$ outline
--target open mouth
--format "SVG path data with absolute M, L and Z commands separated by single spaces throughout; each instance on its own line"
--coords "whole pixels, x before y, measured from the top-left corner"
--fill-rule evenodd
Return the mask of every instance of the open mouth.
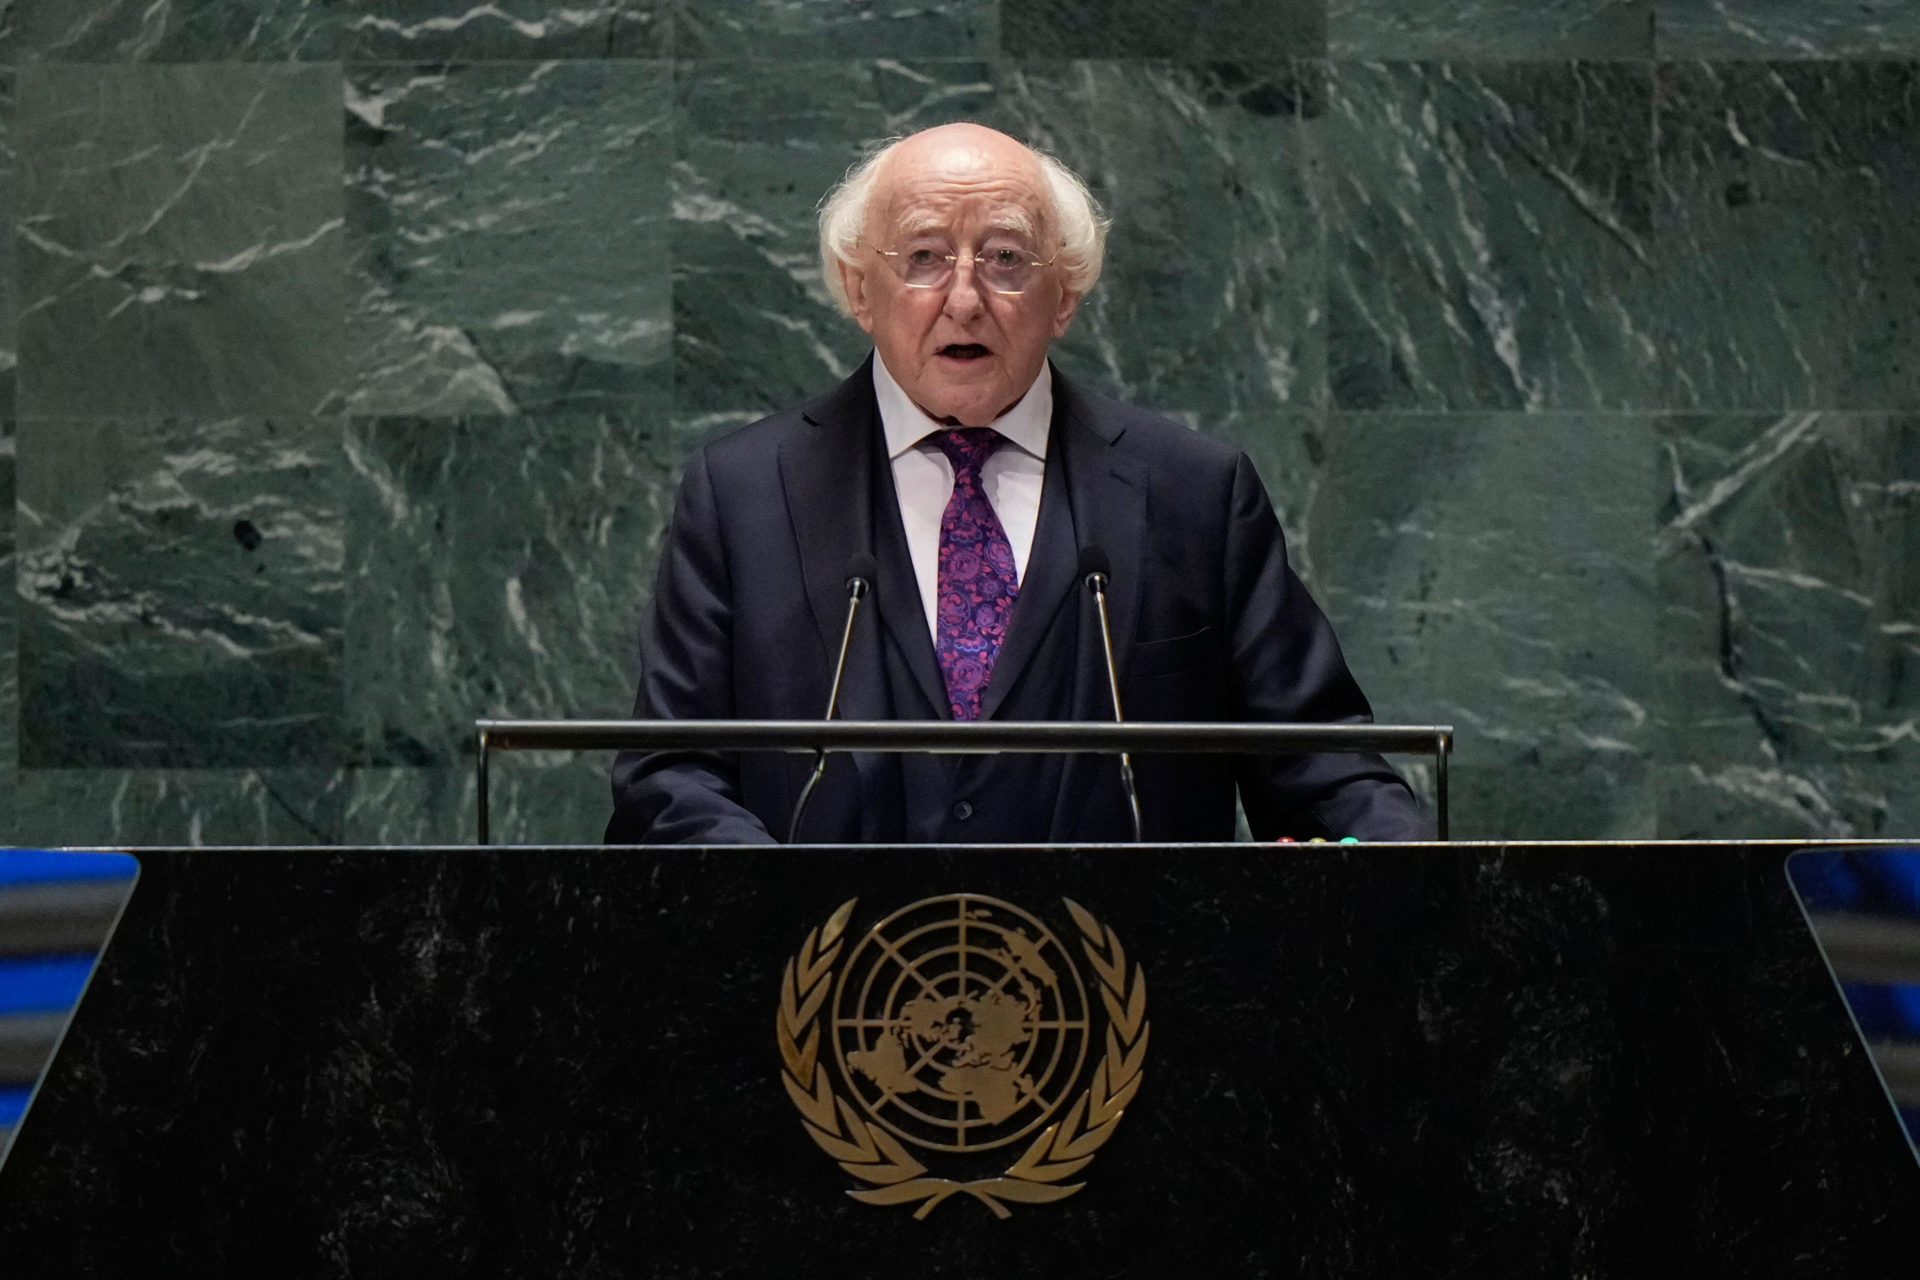
M 991 354 L 988 348 L 979 344 L 960 343 L 946 345 L 938 349 L 936 354 L 944 358 L 965 361 L 981 360 Z

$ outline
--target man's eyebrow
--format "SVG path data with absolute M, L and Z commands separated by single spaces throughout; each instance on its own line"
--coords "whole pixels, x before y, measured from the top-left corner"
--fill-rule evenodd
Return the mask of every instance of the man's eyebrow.
M 898 229 L 900 234 L 908 236 L 918 235 L 930 232 L 946 232 L 946 227 L 943 220 L 936 215 L 930 213 L 908 214 L 900 223 Z
M 1008 232 L 1030 238 L 1036 236 L 1036 229 L 1033 220 L 1022 212 L 1015 211 L 996 217 L 990 225 L 990 231 Z

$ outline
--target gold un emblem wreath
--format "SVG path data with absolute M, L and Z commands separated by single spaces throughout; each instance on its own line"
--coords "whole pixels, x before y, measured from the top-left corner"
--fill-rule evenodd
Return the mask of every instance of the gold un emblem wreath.
M 875 923 L 839 964 L 857 898 L 843 904 L 804 940 L 784 972 L 776 1021 L 784 1083 L 812 1140 L 862 1186 L 847 1193 L 868 1205 L 914 1205 L 917 1219 L 956 1195 L 970 1196 L 1004 1220 L 1010 1203 L 1040 1204 L 1065 1199 L 1086 1185 L 1074 1180 L 1115 1133 L 1124 1110 L 1140 1087 L 1148 1040 L 1145 975 L 1128 961 L 1118 936 L 1075 902 L 1063 900 L 1095 977 L 1105 1034 L 1097 1037 L 1093 1006 L 1071 950 L 1036 918 L 1006 901 L 957 893 L 916 902 Z M 920 1153 L 952 1174 L 970 1170 L 987 1176 L 950 1176 L 932 1171 Z M 1076 1088 L 1095 1049 L 1099 1059 L 1084 1087 Z

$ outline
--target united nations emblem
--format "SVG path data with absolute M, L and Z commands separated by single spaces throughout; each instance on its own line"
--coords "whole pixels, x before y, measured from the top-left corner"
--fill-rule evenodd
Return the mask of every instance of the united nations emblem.
M 1064 1200 L 1086 1184 L 1072 1181 L 1111 1137 L 1142 1080 L 1148 1032 L 1144 975 L 1128 961 L 1117 936 L 1077 904 L 1063 899 L 1096 982 L 1092 1000 L 1070 947 L 1036 918 L 1012 904 L 979 895 L 957 894 L 915 902 L 875 924 L 840 961 L 856 900 L 850 900 L 807 937 L 784 971 L 777 1025 L 785 1085 L 812 1140 L 865 1186 L 848 1191 L 856 1200 L 875 1205 L 914 1205 L 919 1219 L 956 1194 L 973 1197 L 1003 1219 L 1010 1204 Z M 982 1154 L 1011 1147 L 1021 1150 L 1014 1162 L 981 1178 L 934 1173 L 909 1147 L 942 1161 L 978 1164 Z M 1086 1061 L 1097 1050 L 1100 1058 L 1087 1079 Z

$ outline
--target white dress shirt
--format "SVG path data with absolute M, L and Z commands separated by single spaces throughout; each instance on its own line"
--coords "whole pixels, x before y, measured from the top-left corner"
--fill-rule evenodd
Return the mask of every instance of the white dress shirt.
M 930 636 L 936 638 L 938 556 L 941 520 L 954 488 L 954 472 L 947 456 L 927 437 L 951 429 L 928 416 L 902 389 L 875 352 L 873 378 L 897 499 Z M 1023 582 L 1039 511 L 1052 410 L 1050 366 L 1044 362 L 1038 377 L 1020 401 L 989 425 L 1007 440 L 981 466 L 982 486 L 1008 538 L 1018 581 Z

